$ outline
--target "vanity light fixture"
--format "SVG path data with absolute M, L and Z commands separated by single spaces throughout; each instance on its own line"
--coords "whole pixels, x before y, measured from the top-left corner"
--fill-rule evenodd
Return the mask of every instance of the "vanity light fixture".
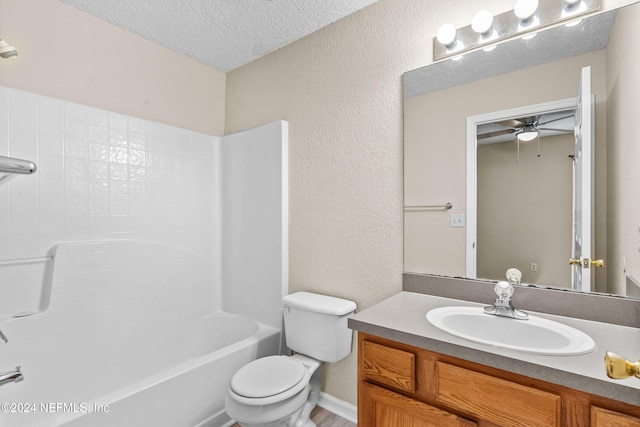
M 538 0 L 516 0 L 514 10 L 494 16 L 490 11 L 482 10 L 475 14 L 470 25 L 456 29 L 452 24 L 446 24 L 441 26 L 433 40 L 433 59 L 437 61 L 480 49 L 491 50 L 494 45 L 513 38 L 532 38 L 542 29 L 560 24 L 577 24 L 576 20 L 600 10 L 602 0 L 546 0 L 542 2 Z

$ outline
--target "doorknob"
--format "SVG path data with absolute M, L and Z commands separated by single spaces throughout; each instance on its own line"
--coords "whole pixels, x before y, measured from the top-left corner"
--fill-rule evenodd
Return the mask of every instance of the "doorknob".
M 604 260 L 600 259 L 596 260 L 593 260 L 589 258 L 582 259 L 578 259 L 570 258 L 569 260 L 569 264 L 572 265 L 582 265 L 584 269 L 585 268 L 595 267 L 600 268 L 604 268 Z

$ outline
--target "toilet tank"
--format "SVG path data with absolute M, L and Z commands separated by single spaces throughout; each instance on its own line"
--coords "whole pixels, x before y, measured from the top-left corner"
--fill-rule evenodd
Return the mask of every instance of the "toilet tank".
M 294 351 L 324 362 L 337 362 L 350 354 L 353 331 L 347 327 L 347 317 L 356 311 L 356 303 L 348 300 L 309 292 L 297 292 L 283 297 L 284 324 L 287 347 Z

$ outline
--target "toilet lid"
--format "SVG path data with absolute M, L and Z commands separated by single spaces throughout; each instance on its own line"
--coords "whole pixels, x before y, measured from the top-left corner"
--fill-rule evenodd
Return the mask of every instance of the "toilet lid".
M 233 391 L 238 395 L 250 398 L 262 398 L 271 396 L 282 393 L 292 388 L 304 378 L 305 368 L 302 363 L 283 356 L 269 356 L 254 361 L 241 368 L 232 378 L 230 386 Z

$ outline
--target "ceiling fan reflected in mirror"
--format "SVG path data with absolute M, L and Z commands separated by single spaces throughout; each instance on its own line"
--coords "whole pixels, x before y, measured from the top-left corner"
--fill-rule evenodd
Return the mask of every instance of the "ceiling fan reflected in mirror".
M 565 110 L 530 116 L 503 120 L 482 124 L 477 126 L 477 142 L 479 145 L 503 142 L 517 142 L 518 154 L 519 161 L 519 146 L 520 142 L 529 142 L 537 139 L 538 145 L 538 157 L 540 157 L 540 138 L 570 133 L 574 133 L 574 114 L 575 110 Z

